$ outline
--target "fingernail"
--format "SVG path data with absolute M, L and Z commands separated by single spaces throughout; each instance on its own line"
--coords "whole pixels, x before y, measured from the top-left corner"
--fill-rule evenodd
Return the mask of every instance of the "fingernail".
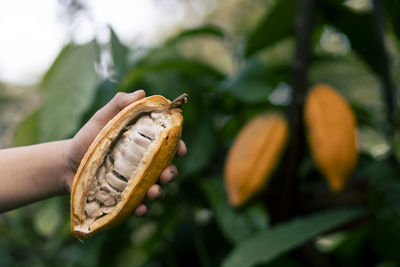
M 170 170 L 171 177 L 168 183 L 172 182 L 172 181 L 176 180 L 178 173 L 177 174 L 174 170 Z
M 141 214 L 136 214 L 135 212 L 135 215 L 139 218 L 143 218 L 147 216 L 149 211 L 149 208 L 146 204 L 146 212 Z
M 164 198 L 165 192 L 160 186 L 159 191 L 159 195 L 154 199 L 156 200 L 160 200 Z

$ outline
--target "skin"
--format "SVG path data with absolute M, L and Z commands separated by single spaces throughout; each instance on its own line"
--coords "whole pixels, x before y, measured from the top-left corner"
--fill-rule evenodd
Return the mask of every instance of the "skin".
M 3 172 L 0 176 L 0 212 L 4 212 L 47 198 L 60 195 L 69 194 L 74 176 L 80 162 L 91 143 L 97 134 L 106 124 L 111 119 L 121 110 L 125 107 L 134 102 L 145 97 L 145 93 L 142 89 L 132 93 L 118 93 L 112 100 L 99 110 L 93 116 L 80 130 L 72 139 L 52 142 L 29 146 L 6 149 L 0 150 L 0 168 Z M 166 184 L 174 180 L 178 176 L 178 171 L 175 165 L 169 165 L 162 173 L 159 179 L 159 183 L 152 186 L 147 193 L 147 198 L 151 201 L 160 199 L 165 195 L 161 185 Z M 134 214 L 139 217 L 145 216 L 148 210 L 147 204 L 143 203 L 135 210 Z M 180 141 L 180 145 L 176 156 L 181 157 L 185 155 L 187 151 L 184 141 Z

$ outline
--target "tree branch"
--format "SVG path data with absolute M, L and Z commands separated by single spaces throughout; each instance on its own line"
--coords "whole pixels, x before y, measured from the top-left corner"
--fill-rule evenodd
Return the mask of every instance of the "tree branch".
M 308 86 L 307 72 L 310 60 L 311 44 L 311 40 L 315 7 L 315 0 L 299 0 L 295 22 L 296 47 L 294 59 L 292 66 L 292 87 L 293 89 L 292 100 L 289 111 L 289 119 L 291 138 L 287 154 L 287 164 L 282 178 L 280 211 L 277 220 L 287 220 L 295 215 L 295 206 L 297 191 L 297 176 L 304 148 L 304 133 L 302 116 L 303 112 L 304 99 Z

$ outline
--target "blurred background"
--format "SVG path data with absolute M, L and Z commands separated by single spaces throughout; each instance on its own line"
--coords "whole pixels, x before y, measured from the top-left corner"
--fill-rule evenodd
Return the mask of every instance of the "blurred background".
M 57 197 L 0 215 L 0 266 L 339 266 L 398 266 L 400 262 L 400 139 L 397 89 L 400 85 L 400 2 L 393 0 L 252 0 L 211 0 L 83 1 L 79 0 L 39 1 L 16 0 L 0 2 L 0 148 L 34 144 L 72 137 L 90 117 L 119 91 L 129 92 L 144 88 L 148 95 L 161 94 L 172 100 L 184 92 L 189 94 L 189 102 L 183 107 L 184 121 L 183 138 L 189 151 L 186 157 L 175 161 L 179 170 L 179 179 L 165 187 L 166 197 L 162 201 L 151 203 L 149 216 L 144 219 L 132 218 L 121 225 L 81 243 L 70 235 L 69 196 Z M 356 117 L 359 154 L 358 165 L 344 190 L 333 194 L 312 158 L 304 136 L 301 110 L 308 87 L 320 83 L 328 83 L 347 99 Z M 290 141 L 267 184 L 241 208 L 233 208 L 228 202 L 224 179 L 224 166 L 227 154 L 239 132 L 249 120 L 266 111 L 279 112 L 286 115 L 290 126 Z

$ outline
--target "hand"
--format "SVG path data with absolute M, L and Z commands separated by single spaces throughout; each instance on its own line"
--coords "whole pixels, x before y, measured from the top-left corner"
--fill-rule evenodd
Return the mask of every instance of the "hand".
M 112 100 L 99 110 L 93 116 L 68 143 L 65 156 L 64 155 L 65 160 L 66 174 L 64 178 L 65 191 L 70 192 L 73 179 L 81 160 L 92 142 L 98 133 L 106 124 L 110 120 L 120 111 L 128 105 L 145 97 L 145 93 L 143 90 L 139 90 L 132 93 L 117 93 Z M 159 179 L 159 184 L 164 184 L 168 183 L 176 178 L 178 174 L 178 171 L 175 165 L 170 165 L 164 169 Z M 147 192 L 147 198 L 150 200 L 154 200 L 163 197 L 164 192 L 161 186 L 155 183 Z M 145 215 L 148 209 L 146 205 L 142 202 L 137 208 L 134 213 L 136 216 L 141 217 Z M 181 157 L 185 155 L 187 151 L 186 147 L 183 141 L 181 140 L 176 156 Z

